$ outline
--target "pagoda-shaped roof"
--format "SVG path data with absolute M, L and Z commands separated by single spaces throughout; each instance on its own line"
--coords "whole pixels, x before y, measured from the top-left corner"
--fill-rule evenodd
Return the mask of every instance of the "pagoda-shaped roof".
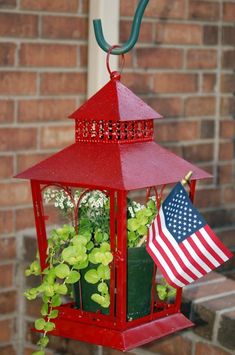
M 79 142 L 72 145 L 23 172 L 17 175 L 17 178 L 29 179 L 39 181 L 43 183 L 50 183 L 57 182 L 85 187 L 105 189 L 130 190 L 139 189 L 147 187 L 173 183 L 180 181 L 189 171 L 193 171 L 192 180 L 196 180 L 210 177 L 211 175 L 181 158 L 152 141 L 127 144 L 120 144 L 116 143 L 112 144 Z
M 69 118 L 81 120 L 127 121 L 132 121 L 162 118 L 162 116 L 154 110 L 138 97 L 130 90 L 120 82 L 119 78 L 112 78 L 109 82 L 79 108 L 69 116 Z

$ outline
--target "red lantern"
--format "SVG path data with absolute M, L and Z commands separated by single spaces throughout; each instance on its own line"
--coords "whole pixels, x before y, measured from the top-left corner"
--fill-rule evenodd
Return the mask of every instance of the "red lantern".
M 31 180 L 36 227 L 41 266 L 44 269 L 46 265 L 47 237 L 45 222 L 45 217 L 42 199 L 42 190 L 49 185 L 61 186 L 69 191 L 70 188 L 98 189 L 105 192 L 110 198 L 110 240 L 113 259 L 111 266 L 110 294 L 111 302 L 107 315 L 99 311 L 92 312 L 83 308 L 82 298 L 78 310 L 70 303 L 59 306 L 59 316 L 56 320 L 56 328 L 51 334 L 97 344 L 125 351 L 185 328 L 192 326 L 191 322 L 180 313 L 181 299 L 181 289 L 177 290 L 176 300 L 173 304 L 158 302 L 154 291 L 156 283 L 155 277 L 156 267 L 150 268 L 150 285 L 147 311 L 141 312 L 142 303 L 136 306 L 140 309 L 139 315 L 130 316 L 128 300 L 130 296 L 129 261 L 129 252 L 127 248 L 127 196 L 128 192 L 139 189 L 147 190 L 152 187 L 156 187 L 177 182 L 189 171 L 193 170 L 193 176 L 190 185 L 190 195 L 193 200 L 195 190 L 196 180 L 206 178 L 210 175 L 155 143 L 154 138 L 154 120 L 162 117 L 136 96 L 120 82 L 120 75 L 115 72 L 111 74 L 111 80 L 96 94 L 69 117 L 75 120 L 75 143 L 47 159 L 18 175 L 17 177 Z M 138 271 L 142 269 L 141 259 L 136 258 L 135 263 Z M 139 288 L 143 287 L 139 282 Z

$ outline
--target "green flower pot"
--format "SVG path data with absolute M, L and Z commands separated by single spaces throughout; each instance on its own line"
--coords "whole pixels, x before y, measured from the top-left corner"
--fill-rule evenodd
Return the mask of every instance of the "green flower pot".
M 151 301 L 152 279 L 154 267 L 154 263 L 144 247 L 138 248 L 129 248 L 128 251 L 127 276 L 127 319 L 130 320 L 137 319 L 150 313 Z M 87 270 L 98 267 L 95 265 L 90 265 L 87 269 L 81 271 L 81 283 L 83 306 L 83 310 L 93 312 L 99 311 L 103 314 L 109 314 L 109 308 L 106 309 L 91 300 L 91 295 L 97 292 L 97 284 L 88 284 L 84 279 L 84 275 Z M 75 307 L 80 309 L 79 288 L 79 283 L 74 284 L 75 303 Z

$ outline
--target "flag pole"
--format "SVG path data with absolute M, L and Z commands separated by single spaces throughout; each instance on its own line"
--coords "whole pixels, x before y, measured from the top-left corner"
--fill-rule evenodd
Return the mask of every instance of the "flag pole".
M 184 177 L 181 181 L 181 184 L 184 186 L 188 184 L 189 183 L 193 173 L 192 171 L 189 171 Z M 147 235 L 143 236 L 137 245 L 137 247 L 141 247 L 145 242 L 147 238 Z

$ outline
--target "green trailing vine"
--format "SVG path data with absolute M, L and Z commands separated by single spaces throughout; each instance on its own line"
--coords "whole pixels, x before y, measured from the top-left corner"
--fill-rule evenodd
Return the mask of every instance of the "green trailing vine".
M 26 291 L 24 295 L 29 300 L 33 300 L 40 296 L 42 300 L 41 315 L 35 322 L 35 328 L 42 332 L 42 336 L 39 340 L 37 344 L 39 350 L 35 351 L 32 355 L 45 355 L 45 349 L 49 342 L 48 333 L 55 329 L 55 325 L 54 321 L 58 315 L 58 311 L 57 307 L 61 305 L 64 297 L 73 297 L 74 285 L 84 279 L 87 283 L 97 285 L 96 290 L 91 296 L 91 300 L 106 310 L 110 305 L 109 281 L 110 279 L 110 265 L 113 259 L 110 247 L 109 232 L 109 214 L 110 210 L 109 199 L 106 194 L 98 190 L 90 191 L 83 195 L 81 191 L 75 190 L 71 196 L 62 190 L 57 189 L 53 190 L 47 189 L 44 194 L 44 199 L 46 203 L 51 203 L 67 218 L 70 223 L 50 231 L 48 239 L 47 258 L 47 266 L 42 272 L 39 262 L 38 254 L 36 258 L 25 272 L 26 276 L 34 275 L 37 276 L 42 276 L 42 282 L 38 287 L 32 288 Z M 137 247 L 140 242 L 147 234 L 148 228 L 157 213 L 155 198 L 150 198 L 146 205 L 142 205 L 133 200 L 128 199 L 127 217 L 127 231 L 128 247 Z M 80 199 L 78 214 L 78 226 L 72 226 L 74 219 L 75 205 Z M 163 290 L 158 288 L 157 292 L 163 296 Z

